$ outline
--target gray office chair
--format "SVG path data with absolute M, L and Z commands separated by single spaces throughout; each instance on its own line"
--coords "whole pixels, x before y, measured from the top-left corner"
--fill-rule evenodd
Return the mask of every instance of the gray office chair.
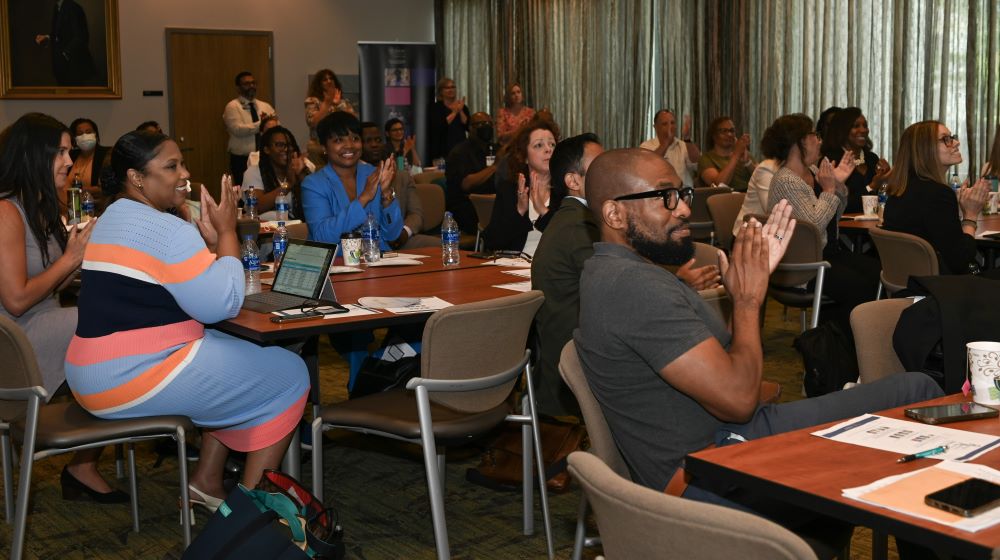
M 495 203 L 496 195 L 492 194 L 470 194 L 469 198 L 473 205 L 477 214 L 478 224 L 477 234 L 475 244 L 475 251 L 481 251 L 484 249 L 485 240 L 483 236 L 491 221 L 493 207 Z
M 905 371 L 892 345 L 892 338 L 901 313 L 914 302 L 909 297 L 868 302 L 859 305 L 851 311 L 850 322 L 854 338 L 861 382 L 868 383 L 889 375 Z
M 897 292 L 905 288 L 910 276 L 934 276 L 939 274 L 939 265 L 936 251 L 927 241 L 915 235 L 876 228 L 872 228 L 869 233 L 879 253 L 882 269 L 880 277 L 881 281 L 876 299 L 880 299 L 883 286 L 890 297 Z
M 707 207 L 713 223 L 716 245 L 727 251 L 731 250 L 733 239 L 733 226 L 742 207 L 746 194 L 739 192 L 717 194 L 706 200 Z
M 672 558 L 738 558 L 748 560 L 816 560 L 816 555 L 807 543 L 790 531 L 762 517 L 734 509 L 680 498 L 640 486 L 622 477 L 592 453 L 575 452 L 569 455 L 569 471 L 580 483 L 593 508 L 601 536 L 604 555 L 610 560 L 641 558 L 645 559 Z
M 441 225 L 445 209 L 445 197 L 443 189 L 438 185 L 430 183 L 419 183 L 415 185 L 420 202 L 423 214 L 423 231 L 430 231 L 436 230 Z M 420 232 L 412 232 L 415 234 Z
M 439 560 L 449 559 L 450 554 L 444 509 L 443 487 L 445 466 L 444 447 L 467 443 L 488 433 L 505 421 L 522 424 L 523 457 L 524 535 L 533 534 L 531 461 L 534 450 L 549 559 L 554 556 L 543 460 L 529 357 L 531 352 L 525 350 L 530 324 L 545 298 L 539 290 L 525 293 L 446 308 L 433 314 L 427 322 L 423 332 L 420 377 L 409 380 L 405 390 L 387 391 L 322 407 L 312 425 L 313 443 L 317 446 L 313 454 L 313 492 L 321 501 L 323 494 L 323 474 L 322 431 L 337 428 L 380 436 L 422 445 L 437 553 Z M 520 414 L 514 413 L 509 398 L 522 371 L 526 378 L 527 394 L 523 397 Z
M 694 199 L 691 206 L 691 214 L 689 218 L 689 226 L 691 230 L 692 239 L 699 241 L 714 241 L 714 230 L 713 219 L 709 211 L 707 202 L 709 198 L 721 194 L 731 193 L 732 189 L 726 186 L 702 187 L 694 189 Z
M 134 442 L 171 436 L 177 443 L 182 511 L 190 511 L 185 443 L 185 432 L 194 428 L 189 419 L 183 416 L 160 416 L 121 420 L 102 420 L 90 414 L 75 402 L 43 404 L 49 396 L 43 387 L 35 354 L 25 334 L 13 321 L 0 315 L 0 363 L 5 364 L 0 370 L 0 459 L 3 465 L 5 511 L 8 521 L 14 520 L 10 559 L 15 560 L 22 558 L 33 463 L 43 458 L 84 449 L 120 444 L 127 445 L 133 530 L 139 532 L 138 505 L 138 489 L 136 480 Z M 16 506 L 12 506 L 13 471 L 11 438 L 23 441 Z M 190 515 L 182 515 L 184 545 L 191 544 Z
M 786 306 L 800 308 L 801 331 L 807 330 L 806 309 L 812 308 L 811 318 L 807 328 L 815 328 L 818 324 L 822 303 L 832 303 L 831 299 L 822 297 L 825 275 L 825 271 L 831 267 L 830 263 L 824 260 L 822 254 L 822 242 L 819 229 L 811 223 L 797 221 L 793 236 L 786 252 L 770 279 L 767 295 Z M 815 279 L 813 290 L 809 290 L 806 286 Z

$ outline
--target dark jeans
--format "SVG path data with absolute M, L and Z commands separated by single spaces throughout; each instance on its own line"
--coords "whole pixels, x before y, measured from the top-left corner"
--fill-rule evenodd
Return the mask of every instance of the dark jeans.
M 943 396 L 942 391 L 933 379 L 923 373 L 900 373 L 849 389 L 788 403 L 766 405 L 758 408 L 747 424 L 724 424 L 717 433 L 716 442 L 719 446 L 739 443 L 743 440 L 750 440 L 917 402 Z M 852 528 L 846 524 L 738 487 L 716 484 L 696 478 L 684 492 L 683 497 L 761 515 L 801 535 L 821 558 L 835 555 L 847 544 Z

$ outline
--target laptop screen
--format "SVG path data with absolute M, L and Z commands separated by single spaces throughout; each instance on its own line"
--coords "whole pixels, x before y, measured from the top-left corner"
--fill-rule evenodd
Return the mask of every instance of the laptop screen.
M 337 246 L 333 245 L 290 239 L 284 256 L 272 287 L 273 291 L 296 295 L 307 298 L 315 298 L 319 297 Z

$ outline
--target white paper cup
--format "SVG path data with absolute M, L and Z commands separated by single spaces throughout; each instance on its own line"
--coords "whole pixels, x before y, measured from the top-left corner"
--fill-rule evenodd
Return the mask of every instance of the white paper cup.
M 878 196 L 873 196 L 867 195 L 862 197 L 863 214 L 867 216 L 874 216 L 877 214 L 878 204 Z
M 362 246 L 362 240 L 359 234 L 354 236 L 346 237 L 341 237 L 341 248 L 346 266 L 360 266 L 361 262 Z
M 967 343 L 967 369 L 973 395 L 974 402 L 990 406 L 1000 406 L 1000 342 L 981 341 Z

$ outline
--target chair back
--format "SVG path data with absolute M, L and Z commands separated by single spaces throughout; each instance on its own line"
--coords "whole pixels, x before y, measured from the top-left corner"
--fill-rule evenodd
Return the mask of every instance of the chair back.
M 303 222 L 286 226 L 287 233 L 289 238 L 298 239 L 308 239 L 309 228 L 307 223 L 303 221 Z
M 913 300 L 909 298 L 899 298 L 866 302 L 855 307 L 850 314 L 850 323 L 854 338 L 861 382 L 868 383 L 889 375 L 905 371 L 892 345 L 892 337 L 902 311 L 912 305 Z
M 599 403 L 596 399 L 587 380 L 576 350 L 574 341 L 570 340 L 563 348 L 558 366 L 562 379 L 568 385 L 578 401 L 591 445 L 589 451 L 596 455 L 618 475 L 631 480 L 630 472 L 618 448 Z
M 689 218 L 689 225 L 693 239 L 698 240 L 709 239 L 713 231 L 713 221 L 708 209 L 707 200 L 711 197 L 716 195 L 729 193 L 733 190 L 728 187 L 700 187 L 694 189 L 694 199 L 691 206 L 691 214 Z
M 716 243 L 728 252 L 731 248 L 733 237 L 733 227 L 736 219 L 741 209 L 746 195 L 741 192 L 719 193 L 705 200 L 713 223 Z
M 816 559 L 816 555 L 805 541 L 788 530 L 762 517 L 734 509 L 680 498 L 640 486 L 621 477 L 594 455 L 582 452 L 575 452 L 569 455 L 569 471 L 580 483 L 595 514 L 605 556 L 610 560 L 638 558 L 705 558 L 780 559 L 787 560 Z
M 424 329 L 421 354 L 421 377 L 428 379 L 462 380 L 486 377 L 504 372 L 517 365 L 524 358 L 528 335 L 535 314 L 542 304 L 544 297 L 541 291 L 533 290 L 524 293 L 472 303 L 452 306 L 436 312 L 429 318 Z M 429 398 L 437 403 L 462 412 L 474 412 L 492 409 L 505 401 L 517 379 L 494 388 L 462 393 L 432 392 Z
M 484 231 L 488 227 L 491 220 L 492 212 L 496 197 L 494 194 L 470 194 L 469 198 L 473 205 L 477 214 L 478 224 L 480 231 Z
M 887 230 L 880 228 L 873 228 L 868 231 L 879 253 L 882 267 L 881 279 L 887 291 L 891 294 L 905 288 L 910 276 L 933 276 L 939 274 L 939 265 L 937 255 L 933 247 L 925 240 L 915 235 Z
M 416 184 L 431 184 L 438 180 L 444 179 L 446 174 L 442 171 L 428 171 L 419 173 L 413 176 L 413 179 Z
M 445 197 L 443 189 L 438 185 L 431 183 L 418 183 L 415 185 L 417 194 L 420 200 L 423 216 L 423 231 L 431 231 L 437 229 L 442 223 L 445 210 Z
M 0 315 L 0 381 L 0 389 L 21 389 L 31 387 L 43 387 L 42 378 L 33 348 L 24 331 L 12 320 L 5 316 Z M 23 413 L 26 407 L 26 400 L 0 400 L 0 421 L 15 419 Z
M 785 254 L 782 259 L 781 264 L 792 264 L 815 263 L 823 261 L 823 248 L 820 230 L 811 223 L 797 220 L 793 235 Z M 807 283 L 817 276 L 817 269 L 791 271 L 783 270 L 779 267 L 770 277 L 770 284 L 781 287 L 796 287 Z

